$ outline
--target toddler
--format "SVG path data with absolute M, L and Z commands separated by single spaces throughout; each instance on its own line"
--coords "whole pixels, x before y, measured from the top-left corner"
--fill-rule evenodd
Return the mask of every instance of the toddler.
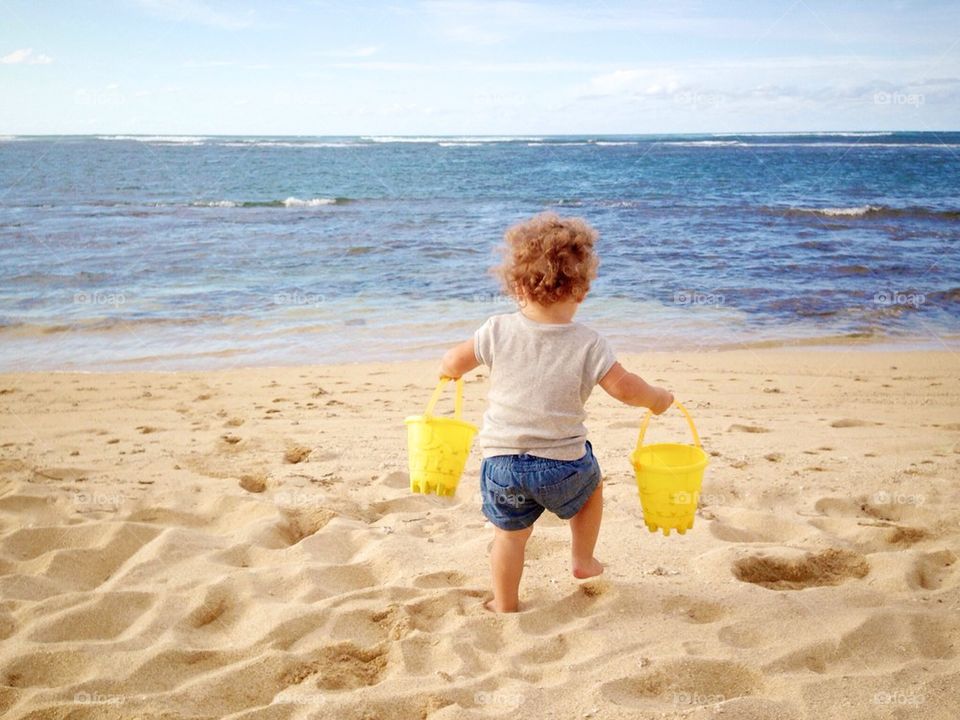
M 543 213 L 512 227 L 505 233 L 504 261 L 496 270 L 506 290 L 519 304 L 516 312 L 491 316 L 465 341 L 448 350 L 441 361 L 440 376 L 457 378 L 482 364 L 491 368 L 488 404 L 478 438 L 482 451 L 480 487 L 483 513 L 496 529 L 490 557 L 494 597 L 485 607 L 496 612 L 517 612 L 519 585 L 524 563 L 524 549 L 535 522 L 545 509 L 569 521 L 572 537 L 572 574 L 577 578 L 590 578 L 603 572 L 603 566 L 593 555 L 602 515 L 601 471 L 586 435 L 584 405 L 597 383 L 613 397 L 629 405 L 645 407 L 660 415 L 674 402 L 669 391 L 651 385 L 621 366 L 606 338 L 572 319 L 596 275 L 598 260 L 593 248 L 598 235 L 584 220 Z

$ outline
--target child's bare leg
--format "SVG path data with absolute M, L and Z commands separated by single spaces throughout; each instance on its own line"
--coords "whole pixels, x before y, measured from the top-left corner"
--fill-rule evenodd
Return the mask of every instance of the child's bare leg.
M 494 595 L 494 599 L 486 604 L 487 608 L 496 612 L 516 612 L 518 608 L 518 590 L 523 569 L 525 545 L 533 530 L 533 525 L 522 530 L 514 531 L 506 531 L 495 527 L 495 535 L 490 556 Z
M 602 479 L 594 492 L 578 513 L 569 520 L 572 534 L 572 571 L 574 576 L 581 579 L 592 577 L 601 574 L 604 566 L 594 558 L 593 554 L 597 540 L 602 517 Z

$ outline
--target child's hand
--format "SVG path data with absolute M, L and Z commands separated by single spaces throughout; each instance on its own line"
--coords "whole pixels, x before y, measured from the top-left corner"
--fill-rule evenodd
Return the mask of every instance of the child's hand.
M 654 415 L 659 415 L 666 411 L 674 402 L 674 397 L 672 393 L 662 388 L 657 388 L 658 392 L 657 401 L 650 408 Z

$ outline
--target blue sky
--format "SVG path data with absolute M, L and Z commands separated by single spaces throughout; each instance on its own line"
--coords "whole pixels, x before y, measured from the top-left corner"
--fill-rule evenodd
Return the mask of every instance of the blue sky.
M 960 130 L 960 2 L 875 2 L 796 0 L 760 2 L 546 2 L 458 0 L 407 2 L 262 2 L 198 0 L 134 0 L 60 2 L 7 0 L 0 3 L 0 134 L 89 133 L 198 134 L 505 134 L 788 131 L 817 130 Z

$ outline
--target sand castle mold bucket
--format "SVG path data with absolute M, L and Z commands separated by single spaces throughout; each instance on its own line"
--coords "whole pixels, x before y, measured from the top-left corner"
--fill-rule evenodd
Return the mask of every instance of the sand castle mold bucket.
M 450 378 L 441 378 L 423 415 L 406 417 L 405 421 L 408 431 L 408 454 L 411 491 L 415 493 L 433 493 L 443 496 L 454 495 L 468 456 L 472 440 L 478 429 L 475 425 L 462 420 L 463 379 L 456 379 L 455 409 L 453 418 L 436 416 L 432 414 L 444 386 Z
M 686 416 L 695 445 L 667 443 L 643 445 L 643 441 L 652 413 L 648 411 L 641 424 L 636 447 L 630 457 L 636 476 L 645 523 L 651 532 L 661 529 L 666 537 L 673 528 L 682 534 L 692 527 L 708 456 L 703 450 L 699 437 L 691 416 L 678 401 L 673 404 Z

